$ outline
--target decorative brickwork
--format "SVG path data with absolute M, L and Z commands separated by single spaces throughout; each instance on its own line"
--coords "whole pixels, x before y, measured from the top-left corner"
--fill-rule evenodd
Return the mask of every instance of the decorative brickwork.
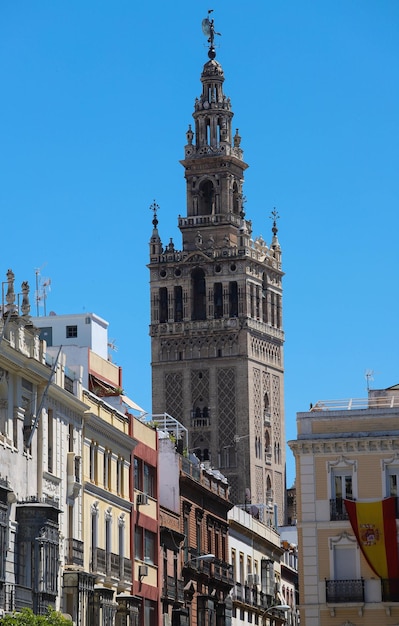
M 199 406 L 204 406 L 208 407 L 209 403 L 209 370 L 191 370 L 191 396 L 193 403 L 193 410 L 196 405 Z
M 272 377 L 272 419 L 273 437 L 275 442 L 281 443 L 281 425 L 280 402 L 280 380 L 278 376 L 274 375 Z
M 251 351 L 252 355 L 256 357 L 259 361 L 275 364 L 281 365 L 281 346 L 277 345 L 270 341 L 260 339 L 257 337 L 251 337 Z
M 264 485 L 264 477 L 263 468 L 258 466 L 256 466 L 255 471 L 256 489 L 255 502 L 258 503 L 263 503 L 264 501 L 264 496 L 265 492 Z
M 165 388 L 166 412 L 168 413 L 181 422 L 184 423 L 183 412 L 183 379 L 181 373 L 177 372 L 178 373 L 165 373 Z
M 228 445 L 233 445 L 234 441 L 234 437 L 236 430 L 236 396 L 235 371 L 232 367 L 227 369 L 219 369 L 217 372 L 218 406 L 219 428 L 219 448 Z

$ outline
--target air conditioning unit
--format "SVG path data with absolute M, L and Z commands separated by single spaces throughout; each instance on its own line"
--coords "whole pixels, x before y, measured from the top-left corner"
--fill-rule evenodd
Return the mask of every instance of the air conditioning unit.
M 254 586 L 259 584 L 259 579 L 258 574 L 256 574 L 250 573 L 249 575 L 248 573 L 247 584 L 250 586 Z
M 137 497 L 136 502 L 137 506 L 148 505 L 148 494 L 144 493 L 141 493 L 137 495 Z
M 139 565 L 139 571 L 138 569 L 139 578 L 140 580 L 145 577 L 148 576 L 148 566 L 146 565 Z

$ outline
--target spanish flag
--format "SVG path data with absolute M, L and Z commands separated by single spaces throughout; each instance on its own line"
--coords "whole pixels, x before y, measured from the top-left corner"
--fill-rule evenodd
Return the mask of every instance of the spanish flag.
M 399 568 L 398 547 L 396 525 L 396 497 L 390 497 L 381 501 L 369 502 L 360 502 L 348 500 L 344 501 L 351 525 L 363 554 L 368 563 L 377 576 L 382 579 L 399 579 Z

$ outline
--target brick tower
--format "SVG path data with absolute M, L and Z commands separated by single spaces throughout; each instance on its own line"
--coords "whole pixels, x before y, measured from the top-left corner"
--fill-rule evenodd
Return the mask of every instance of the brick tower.
M 195 101 L 193 116 L 194 124 L 187 129 L 184 160 L 180 161 L 185 171 L 187 204 L 185 216 L 179 216 L 178 225 L 182 235 L 182 249 L 176 249 L 172 241 L 163 247 L 158 231 L 157 204 L 150 207 L 154 210 L 153 230 L 150 242 L 150 260 L 152 375 L 153 413 L 168 412 L 189 430 L 189 449 L 223 473 L 229 480 L 233 502 L 259 508 L 259 516 L 273 523 L 284 523 L 285 463 L 285 433 L 284 429 L 282 291 L 281 249 L 277 238 L 276 211 L 272 212 L 273 224 L 270 246 L 260 237 L 253 239 L 251 222 L 246 219 L 244 211 L 243 182 L 246 167 L 238 131 L 232 133 L 233 113 L 230 100 L 223 92 L 224 72 L 215 57 L 213 20 L 206 18 L 203 23 L 204 32 L 209 36 L 209 59 L 205 64 L 201 75 L 202 93 Z

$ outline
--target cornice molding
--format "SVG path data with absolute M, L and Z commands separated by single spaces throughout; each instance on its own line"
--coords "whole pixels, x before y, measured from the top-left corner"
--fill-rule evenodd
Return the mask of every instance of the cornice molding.
M 138 441 L 132 437 L 119 430 L 101 418 L 91 412 L 86 414 L 85 415 L 85 437 L 92 440 L 91 433 L 95 433 L 97 435 L 101 435 L 107 442 L 112 441 L 117 446 L 124 451 L 125 454 L 130 454 L 138 444 Z
M 98 486 L 92 483 L 86 481 L 84 484 L 84 491 L 89 494 L 97 498 L 102 501 L 118 507 L 129 513 L 133 510 L 133 504 L 129 501 Z
M 358 454 L 374 452 L 376 453 L 399 452 L 399 439 L 389 435 L 385 437 L 373 437 L 365 434 L 361 437 L 357 438 L 322 440 L 299 440 L 289 441 L 288 445 L 296 456 L 312 454 L 312 455 L 341 454 Z

